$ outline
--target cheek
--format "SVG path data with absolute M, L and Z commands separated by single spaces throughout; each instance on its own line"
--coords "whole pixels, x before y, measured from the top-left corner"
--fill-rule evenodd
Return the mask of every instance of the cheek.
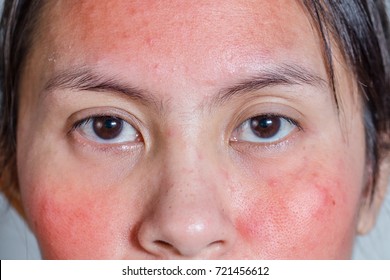
M 105 245 L 109 241 L 108 234 L 111 226 L 107 220 L 104 209 L 107 208 L 103 203 L 99 203 L 102 197 L 94 195 L 94 200 L 92 201 L 86 196 L 68 196 L 56 197 L 51 194 L 44 194 L 37 197 L 33 197 L 34 201 L 31 212 L 34 230 L 38 238 L 44 258 L 51 259 L 56 259 L 83 258 L 86 256 L 93 258 L 105 253 Z M 88 236 L 88 243 L 84 238 Z
M 265 185 L 259 187 L 264 190 L 261 194 L 247 198 L 248 203 L 236 220 L 236 227 L 243 240 L 251 246 L 261 257 L 282 259 L 287 258 L 304 259 L 309 258 L 349 258 L 356 225 L 356 215 L 358 202 L 359 184 L 358 180 L 349 178 L 345 175 L 346 168 L 336 169 L 326 169 L 318 165 L 304 165 L 312 167 L 299 168 L 300 172 L 293 171 L 294 176 L 275 176 L 270 172 L 268 177 L 263 179 Z M 321 169 L 321 173 L 315 171 Z
M 46 126 L 47 130 L 41 131 L 35 123 L 21 122 L 18 137 L 18 152 L 17 156 L 18 178 L 23 204 L 29 225 L 37 237 L 43 257 L 49 259 L 112 259 L 131 258 L 128 252 L 134 252 L 137 245 L 133 240 L 135 229 L 142 213 L 133 209 L 143 209 L 142 204 L 145 198 L 138 186 L 141 182 L 142 177 L 134 177 L 132 169 L 139 153 L 128 153 L 126 157 L 110 154 L 104 155 L 92 152 L 86 148 L 75 147 L 70 140 L 50 131 L 51 126 Z
M 28 209 L 29 220 L 32 228 L 36 235 L 44 258 L 49 259 L 101 259 L 122 258 L 128 249 L 132 223 L 131 214 L 123 210 L 124 201 L 113 191 L 102 190 L 101 186 L 76 185 L 62 181 L 44 184 L 48 182 L 33 181 L 28 187 L 39 190 L 25 195 L 25 202 Z M 87 189 L 90 191 L 80 191 L 80 189 Z

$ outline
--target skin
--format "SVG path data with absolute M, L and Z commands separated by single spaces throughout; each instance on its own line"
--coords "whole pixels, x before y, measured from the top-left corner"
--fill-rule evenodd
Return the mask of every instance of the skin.
M 28 222 L 36 235 L 44 258 L 53 259 L 275 259 L 341 259 L 350 257 L 358 219 L 358 213 L 366 183 L 365 145 L 362 112 L 355 85 L 341 57 L 334 51 L 336 77 L 341 109 L 337 110 L 324 65 L 321 42 L 303 7 L 295 1 L 144 1 L 54 1 L 46 5 L 21 79 L 19 117 L 17 136 L 17 159 L 20 188 Z M 112 144 L 100 143 L 87 137 L 81 128 L 71 129 L 76 122 L 95 114 L 118 116 L 135 127 L 141 135 L 133 141 Z M 287 65 L 300 66 L 320 79 L 313 83 L 279 84 L 242 92 L 222 102 L 218 99 L 219 92 L 272 69 L 279 69 Z M 87 69 L 109 79 L 147 92 L 149 102 L 111 90 L 70 88 L 53 85 L 56 75 L 74 69 Z M 294 119 L 299 125 L 291 125 L 287 135 L 276 141 L 257 143 L 243 139 L 240 125 L 251 117 L 272 113 Z

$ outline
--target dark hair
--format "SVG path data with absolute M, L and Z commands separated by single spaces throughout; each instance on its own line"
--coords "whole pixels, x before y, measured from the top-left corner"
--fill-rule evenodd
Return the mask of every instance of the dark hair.
M 340 101 L 337 97 L 335 84 L 336 80 L 333 70 L 332 49 L 338 48 L 355 77 L 363 105 L 366 136 L 367 161 L 372 173 L 371 194 L 374 190 L 375 182 L 383 155 L 387 154 L 388 150 L 390 114 L 389 85 L 389 31 L 388 20 L 384 1 L 366 0 L 345 1 L 333 0 L 303 0 L 303 4 L 309 15 L 323 42 L 323 49 L 330 82 L 333 89 L 336 103 L 338 107 Z M 6 195 L 10 201 L 18 201 L 18 189 L 16 169 L 16 136 L 18 101 L 18 84 L 25 60 L 32 46 L 33 35 L 37 33 L 36 26 L 45 0 L 5 0 L 0 29 L 1 43 L 0 51 L 1 55 L 0 80 L 1 91 L 0 112 L 0 188 Z
M 17 120 L 18 98 L 18 84 L 23 67 L 25 61 L 32 44 L 32 35 L 44 1 L 36 0 L 18 0 L 12 1 L 4 0 L 3 12 L 0 25 L 0 53 L 1 57 L 0 66 L 0 189 L 20 213 L 23 213 L 20 203 L 16 166 L 16 134 Z
M 335 96 L 337 106 L 339 107 L 335 86 L 335 80 L 333 68 L 331 39 L 335 40 L 336 44 L 355 77 L 363 105 L 364 120 L 366 141 L 366 160 L 370 167 L 371 181 L 368 185 L 368 191 L 372 200 L 379 171 L 380 164 L 388 153 L 390 140 L 390 65 L 389 42 L 389 21 L 385 0 L 355 0 L 349 1 L 327 0 L 304 0 L 304 3 L 317 27 L 324 44 L 324 53 L 328 68 L 328 72 Z

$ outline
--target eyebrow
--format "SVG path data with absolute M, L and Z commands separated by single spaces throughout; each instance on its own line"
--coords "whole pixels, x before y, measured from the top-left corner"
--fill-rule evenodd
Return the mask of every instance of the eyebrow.
M 47 82 L 44 88 L 44 92 L 52 92 L 57 89 L 66 89 L 82 91 L 110 92 L 120 94 L 144 104 L 148 105 L 152 105 L 161 110 L 167 105 L 160 101 L 150 92 L 128 84 L 123 82 L 117 77 L 98 72 L 90 67 L 76 67 L 69 70 L 61 71 L 55 75 Z M 329 85 L 327 81 L 302 66 L 296 65 L 282 64 L 280 66 L 264 69 L 248 78 L 240 81 L 232 86 L 221 89 L 211 100 L 207 101 L 207 104 L 202 104 L 202 108 L 206 105 L 210 106 L 221 105 L 227 102 L 234 97 L 251 94 L 264 88 L 269 87 L 282 86 L 307 85 L 324 89 L 328 89 Z
M 232 86 L 223 89 L 213 98 L 212 103 L 224 103 L 234 97 L 240 96 L 244 94 L 255 92 L 267 87 L 284 86 L 298 86 L 307 85 L 325 90 L 329 89 L 329 84 L 326 80 L 322 78 L 303 66 L 297 65 L 284 64 L 279 66 L 263 70 L 259 73 Z
M 125 83 L 115 76 L 111 76 L 100 73 L 88 67 L 79 67 L 78 69 L 74 69 L 61 71 L 55 75 L 47 82 L 44 88 L 44 92 L 48 93 L 58 89 L 66 90 L 64 89 L 73 90 L 84 91 L 107 92 L 117 93 L 126 96 L 131 99 L 138 101 L 144 104 L 149 104 L 158 105 L 159 103 L 157 99 L 149 92 Z

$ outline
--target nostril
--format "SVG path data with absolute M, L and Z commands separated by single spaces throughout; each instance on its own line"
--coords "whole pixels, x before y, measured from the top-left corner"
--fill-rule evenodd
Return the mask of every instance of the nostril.
M 209 243 L 208 247 L 212 247 L 213 245 L 213 247 L 217 246 L 221 246 L 225 244 L 225 241 L 221 240 L 219 240 Z
M 207 247 L 210 252 L 212 251 L 216 252 L 221 250 L 222 248 L 226 246 L 227 242 L 222 240 L 219 240 L 209 243 Z
M 155 244 L 161 247 L 168 248 L 173 248 L 173 246 L 167 242 L 165 241 L 159 240 L 154 241 Z
M 167 242 L 162 240 L 158 240 L 154 241 L 154 243 L 156 246 L 157 247 L 164 250 L 165 251 L 170 251 L 172 253 L 178 254 L 179 252 L 174 246 Z

